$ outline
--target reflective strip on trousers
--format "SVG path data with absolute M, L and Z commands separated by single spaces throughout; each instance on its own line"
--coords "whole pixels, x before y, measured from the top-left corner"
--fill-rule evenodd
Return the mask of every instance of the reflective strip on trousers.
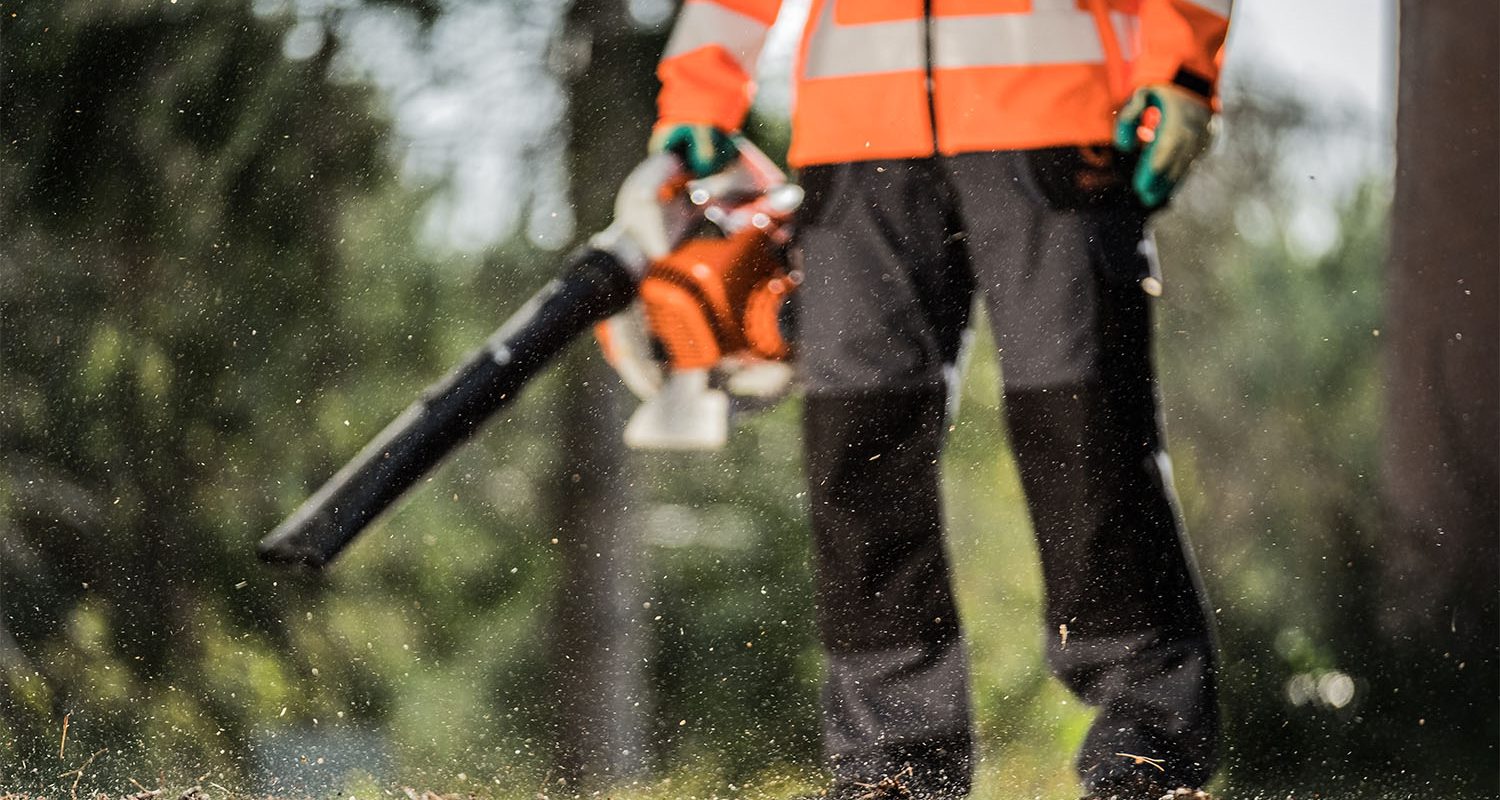
M 675 24 L 663 56 L 663 61 L 707 46 L 719 46 L 732 56 L 746 75 L 753 75 L 769 26 L 754 18 L 711 2 L 690 2 L 685 4 Z
M 954 16 L 932 18 L 933 68 L 944 69 L 1086 63 L 1104 63 L 1104 50 L 1095 21 L 1088 11 L 1079 9 L 1073 0 L 1037 0 L 1029 13 Z M 811 29 L 802 77 L 812 79 L 924 70 L 926 32 L 923 18 L 852 25 L 838 24 L 833 11 L 836 0 L 827 0 Z M 1127 59 L 1134 58 L 1137 23 L 1136 16 L 1112 11 L 1113 30 Z

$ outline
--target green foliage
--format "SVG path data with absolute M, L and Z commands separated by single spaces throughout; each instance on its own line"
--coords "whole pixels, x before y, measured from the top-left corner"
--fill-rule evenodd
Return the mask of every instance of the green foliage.
M 1316 776 L 1331 791 L 1371 765 L 1348 753 L 1369 747 L 1369 650 L 1369 544 L 1379 532 L 1377 475 L 1381 387 L 1379 353 L 1388 186 L 1378 178 L 1354 188 L 1337 209 L 1316 203 L 1278 174 L 1279 155 L 1297 137 L 1325 135 L 1327 124 L 1293 103 L 1245 98 L 1226 120 L 1226 147 L 1196 179 L 1180 208 L 1163 219 L 1157 234 L 1169 284 L 1158 326 L 1166 412 L 1180 495 L 1220 622 L 1225 661 L 1226 709 L 1231 741 L 1255 744 L 1233 748 L 1228 764 L 1233 781 L 1254 786 L 1294 785 Z M 1307 243 L 1296 235 L 1311 228 L 1328 239 Z M 1332 755 L 1343 765 L 1332 771 L 1323 759 Z M 1352 697 L 1342 696 L 1347 681 L 1356 689 Z
M 308 581 L 279 578 L 255 565 L 249 546 L 426 376 L 406 365 L 446 360 L 454 307 L 487 317 L 492 310 L 454 302 L 471 287 L 441 284 L 407 246 L 415 203 L 390 182 L 379 122 L 365 90 L 327 82 L 328 52 L 300 65 L 280 57 L 280 32 L 232 2 L 120 7 L 103 14 L 98 4 L 77 2 L 26 7 L 9 20 L 8 41 L 26 56 L 7 60 L 4 127 L 15 139 L 4 151 L 4 382 L 20 399 L 4 424 L 4 625 L 6 692 L 0 725 L 7 751 L 0 783 L 46 786 L 80 754 L 109 746 L 92 770 L 111 780 L 165 770 L 240 777 L 254 770 L 254 743 L 290 726 L 346 718 L 345 710 L 375 708 L 396 692 L 347 657 L 353 646 L 299 616 L 323 602 Z M 55 755 L 64 716 L 70 718 L 70 748 L 63 763 Z M 354 210 L 363 226 L 390 225 L 376 237 L 352 223 Z

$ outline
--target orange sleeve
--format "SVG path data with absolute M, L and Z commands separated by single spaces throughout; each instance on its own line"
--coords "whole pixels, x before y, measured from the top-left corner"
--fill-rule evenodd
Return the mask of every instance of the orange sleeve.
M 779 11 L 781 0 L 687 0 L 679 15 L 657 71 L 662 87 L 658 100 L 658 126 L 687 123 L 709 124 L 730 132 L 739 130 L 748 111 L 754 91 L 753 73 L 764 40 Z
M 1232 0 L 1140 0 L 1140 52 L 1132 72 L 1132 81 L 1135 88 L 1154 83 L 1172 83 L 1195 92 L 1212 101 L 1216 96 L 1221 53 L 1228 29 Z

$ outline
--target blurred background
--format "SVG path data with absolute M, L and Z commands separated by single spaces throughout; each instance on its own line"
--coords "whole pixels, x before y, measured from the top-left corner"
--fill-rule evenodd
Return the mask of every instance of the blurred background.
M 519 798 L 614 786 L 614 797 L 784 797 L 818 784 L 817 676 L 796 398 L 738 425 L 724 453 L 668 456 L 624 451 L 619 434 L 632 400 L 586 341 L 324 575 L 276 572 L 255 562 L 252 544 L 548 278 L 571 246 L 605 223 L 617 182 L 644 152 L 656 88 L 653 70 L 675 12 L 671 0 L 3 0 L 0 8 L 0 672 L 0 791 L 46 795 L 199 784 L 218 795 L 384 796 L 401 786 Z M 1229 740 L 1222 786 L 1229 797 L 1495 797 L 1498 792 L 1496 505 L 1497 43 L 1495 4 L 1263 0 L 1234 9 L 1220 140 L 1156 228 L 1168 290 L 1159 304 L 1158 345 L 1177 486 L 1221 628 Z M 999 415 L 998 364 L 984 354 L 972 360 L 944 469 L 960 600 L 970 627 L 982 744 L 979 798 L 1076 798 L 1070 760 L 1090 718 L 1042 669 L 1038 566 Z M 791 0 L 762 63 L 762 92 L 747 133 L 770 153 L 785 151 L 789 58 L 805 4 Z

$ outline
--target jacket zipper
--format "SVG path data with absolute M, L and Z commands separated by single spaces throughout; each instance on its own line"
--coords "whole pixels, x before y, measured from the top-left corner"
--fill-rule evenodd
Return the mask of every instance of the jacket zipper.
M 932 142 L 932 153 L 935 158 L 940 154 L 938 142 L 937 121 L 935 102 L 935 87 L 933 53 L 934 26 L 932 11 L 933 0 L 924 0 L 923 9 L 924 18 L 925 58 L 925 85 L 927 105 Z

